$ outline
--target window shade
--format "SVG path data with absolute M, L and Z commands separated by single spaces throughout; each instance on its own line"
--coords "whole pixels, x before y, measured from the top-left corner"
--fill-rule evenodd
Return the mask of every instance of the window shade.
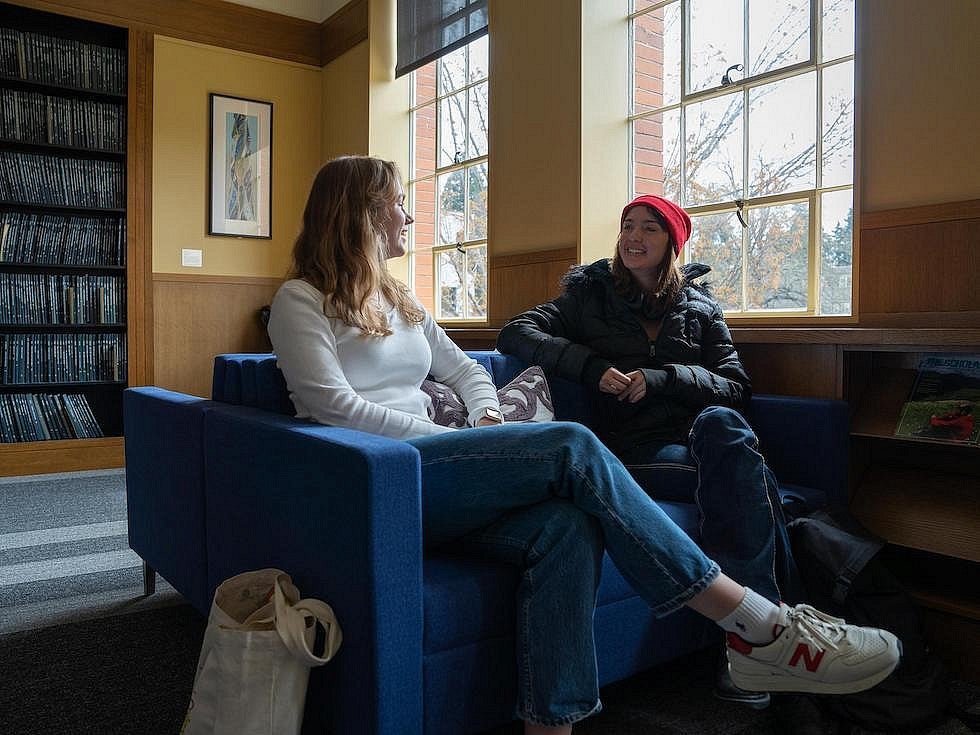
M 487 9 L 488 0 L 397 0 L 397 60 L 395 76 L 399 77 L 420 67 L 433 60 L 454 50 L 487 33 L 488 16 Z

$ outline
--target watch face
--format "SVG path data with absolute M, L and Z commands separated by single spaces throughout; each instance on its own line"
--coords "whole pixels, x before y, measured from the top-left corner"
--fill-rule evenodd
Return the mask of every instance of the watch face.
M 489 418 L 491 418 L 502 422 L 503 419 L 502 414 L 498 409 L 492 408 L 485 408 L 485 415 Z

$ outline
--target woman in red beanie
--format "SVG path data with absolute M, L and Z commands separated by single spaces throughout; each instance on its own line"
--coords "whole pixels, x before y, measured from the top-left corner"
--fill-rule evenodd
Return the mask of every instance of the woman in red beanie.
M 678 266 L 677 257 L 691 234 L 691 219 L 681 207 L 666 198 L 643 194 L 624 207 L 614 257 L 571 268 L 562 281 L 563 295 L 514 317 L 499 333 L 497 349 L 544 368 L 547 373 L 585 385 L 594 422 L 591 428 L 620 459 L 641 486 L 656 499 L 697 503 L 701 517 L 702 547 L 734 577 L 773 602 L 798 600 L 802 595 L 787 536 L 775 479 L 757 450 L 758 440 L 739 412 L 751 395 L 750 381 L 740 361 L 721 310 L 706 286 L 696 281 L 711 269 L 701 263 Z M 769 694 L 743 691 L 733 685 L 724 666 L 719 667 L 715 693 L 722 698 L 761 708 L 769 704 Z

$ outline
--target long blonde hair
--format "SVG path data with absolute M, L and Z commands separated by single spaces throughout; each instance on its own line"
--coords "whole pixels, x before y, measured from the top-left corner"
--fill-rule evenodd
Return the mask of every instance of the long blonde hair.
M 672 235 L 669 240 L 667 249 L 659 268 L 659 276 L 655 287 L 651 292 L 644 289 L 622 262 L 620 255 L 621 230 L 617 239 L 611 267 L 615 291 L 629 301 L 643 295 L 649 297 L 660 304 L 662 310 L 672 303 L 683 287 L 684 279 L 677 262 L 677 254 Z M 651 207 L 643 205 L 657 221 L 665 232 L 669 232 L 666 221 L 661 214 Z
M 303 226 L 294 246 L 290 277 L 304 279 L 324 294 L 324 311 L 329 314 L 331 306 L 343 323 L 359 328 L 367 336 L 386 336 L 392 333 L 388 318 L 375 297 L 377 293 L 397 309 L 408 322 L 416 324 L 423 322 L 424 312 L 405 285 L 389 273 L 386 262 L 387 242 L 386 226 L 388 209 L 398 194 L 399 170 L 393 162 L 365 156 L 344 156 L 330 161 L 320 169 L 311 188 L 303 216 Z

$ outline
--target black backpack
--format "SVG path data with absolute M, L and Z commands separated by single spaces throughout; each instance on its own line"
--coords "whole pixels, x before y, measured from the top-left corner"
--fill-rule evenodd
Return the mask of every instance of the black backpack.
M 870 690 L 847 695 L 820 697 L 819 704 L 834 718 L 872 730 L 897 730 L 929 726 L 943 719 L 951 708 L 948 671 L 924 640 L 915 603 L 877 556 L 884 544 L 846 513 L 819 511 L 788 523 L 793 553 L 808 594 L 808 602 L 819 609 L 858 625 L 878 627 L 890 631 L 901 640 L 903 651 L 901 663 L 891 675 Z

